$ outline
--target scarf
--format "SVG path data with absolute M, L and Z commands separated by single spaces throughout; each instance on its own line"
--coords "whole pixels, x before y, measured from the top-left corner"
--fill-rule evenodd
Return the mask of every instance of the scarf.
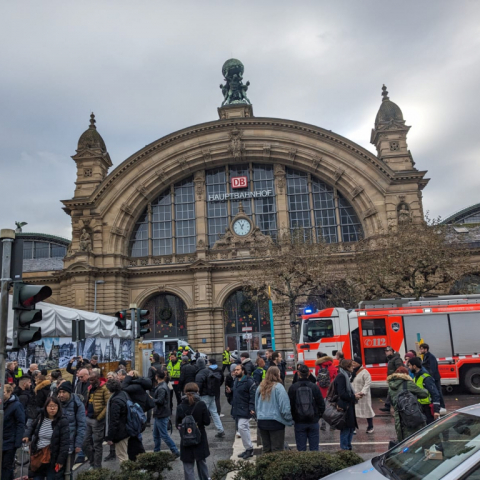
M 343 375 L 345 377 L 347 390 L 348 390 L 350 394 L 354 394 L 356 392 L 354 392 L 350 381 L 350 377 L 348 373 L 343 368 L 339 368 L 339 373 Z
M 358 367 L 354 368 L 352 374 L 351 379 L 352 384 L 354 380 L 359 372 L 362 368 L 362 365 L 361 365 Z

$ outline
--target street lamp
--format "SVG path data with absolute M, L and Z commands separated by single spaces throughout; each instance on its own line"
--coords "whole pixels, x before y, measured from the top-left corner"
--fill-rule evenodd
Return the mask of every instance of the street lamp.
M 97 313 L 97 285 L 101 285 L 106 283 L 105 281 L 101 280 L 96 280 L 95 282 L 94 299 L 94 313 Z

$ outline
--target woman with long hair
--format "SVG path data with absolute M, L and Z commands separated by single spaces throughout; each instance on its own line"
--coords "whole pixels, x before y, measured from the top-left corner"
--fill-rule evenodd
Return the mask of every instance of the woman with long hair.
M 264 453 L 279 451 L 284 450 L 285 427 L 293 423 L 289 398 L 281 380 L 280 371 L 278 367 L 272 366 L 267 371 L 265 378 L 257 389 L 255 397 L 255 409 L 257 420 L 257 424 L 260 431 Z
M 64 478 L 66 464 L 70 443 L 70 433 L 69 422 L 67 418 L 63 416 L 62 407 L 60 401 L 55 397 L 48 397 L 42 410 L 31 426 L 26 432 L 24 442 L 31 442 L 31 453 L 29 477 L 35 480 L 59 480 Z
M 198 385 L 192 382 L 186 384 L 180 405 L 177 407 L 175 423 L 176 427 L 181 431 L 181 426 L 182 422 L 186 416 L 192 415 L 195 421 L 197 427 L 201 434 L 201 439 L 199 443 L 194 445 L 185 446 L 183 437 L 180 442 L 180 458 L 184 467 L 184 476 L 185 480 L 195 480 L 194 466 L 196 462 L 199 480 L 208 480 L 209 476 L 206 459 L 210 454 L 207 435 L 205 429 L 210 423 L 210 415 L 207 406 L 200 398 Z

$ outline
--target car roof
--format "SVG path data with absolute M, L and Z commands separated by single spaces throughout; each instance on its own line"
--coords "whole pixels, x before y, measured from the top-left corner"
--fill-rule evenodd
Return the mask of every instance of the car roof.
M 474 415 L 480 417 L 480 403 L 479 403 L 477 404 L 476 404 L 458 409 L 457 412 L 466 413 L 472 415 Z

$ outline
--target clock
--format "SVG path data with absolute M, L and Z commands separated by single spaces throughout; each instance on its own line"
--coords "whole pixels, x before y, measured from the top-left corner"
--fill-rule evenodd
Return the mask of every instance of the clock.
M 251 224 L 249 220 L 242 218 L 236 220 L 233 224 L 233 232 L 239 236 L 243 236 L 248 235 L 251 229 Z

